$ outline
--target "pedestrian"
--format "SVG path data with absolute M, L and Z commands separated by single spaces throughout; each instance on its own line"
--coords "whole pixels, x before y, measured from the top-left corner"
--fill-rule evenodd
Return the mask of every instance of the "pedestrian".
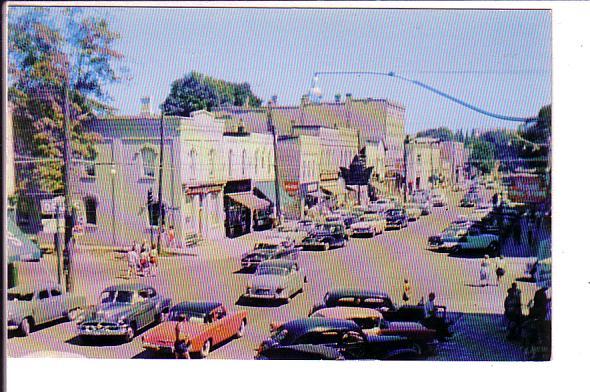
M 154 276 L 156 275 L 156 271 L 159 267 L 158 262 L 159 262 L 158 258 L 158 254 L 156 246 L 152 242 L 151 249 L 149 255 L 150 269 L 151 275 Z
M 404 304 L 407 304 L 409 300 L 410 286 L 408 279 L 404 279 L 403 290 L 402 301 L 403 299 Z
M 504 259 L 502 255 L 500 255 L 496 263 L 495 273 L 496 275 L 496 286 L 499 286 L 501 279 L 505 274 L 505 266 Z
M 428 328 L 436 331 L 437 339 L 443 342 L 449 337 L 453 335 L 448 329 L 448 325 L 444 319 L 438 316 L 437 311 L 438 307 L 435 305 L 434 301 L 436 297 L 434 292 L 430 292 L 428 297 L 428 301 L 423 305 L 424 313 L 424 318 L 422 322 L 423 325 Z
M 522 320 L 522 312 L 521 293 L 514 281 L 511 286 L 507 291 L 508 294 L 504 302 L 504 313 L 507 324 L 508 336 L 509 339 L 512 339 L 518 336 L 518 331 L 520 327 Z
M 137 244 L 134 243 L 134 244 L 131 249 L 127 254 L 127 270 L 126 279 L 130 279 L 132 274 L 136 276 L 137 276 L 138 273 L 137 268 L 139 261 L 139 256 L 137 252 Z
M 489 282 L 489 262 L 488 264 L 489 256 L 487 255 L 484 256 L 484 261 L 482 261 L 480 270 L 479 274 L 480 280 L 480 287 L 484 287 L 488 286 Z
M 175 332 L 174 353 L 176 359 L 190 359 L 189 351 L 190 345 L 190 339 L 188 335 L 184 332 L 185 326 L 187 323 L 187 317 L 185 314 L 181 314 L 175 326 Z
M 175 233 L 173 225 L 170 225 L 167 232 L 168 247 L 171 248 L 176 247 L 176 244 Z
M 149 272 L 149 248 L 147 245 L 144 249 L 142 245 L 142 250 L 139 256 L 140 258 L 140 271 L 139 271 L 142 276 L 145 276 L 147 272 L 148 274 Z
M 144 250 L 146 250 L 148 246 L 147 244 L 147 240 L 145 238 L 142 242 L 142 244 L 140 248 L 140 254 L 144 252 L 146 251 Z

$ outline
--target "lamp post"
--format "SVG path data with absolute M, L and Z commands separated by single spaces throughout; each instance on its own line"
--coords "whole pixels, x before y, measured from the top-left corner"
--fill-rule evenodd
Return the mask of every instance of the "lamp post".
M 267 130 L 272 134 L 273 140 L 273 147 L 274 169 L 275 187 L 276 209 L 276 216 L 279 226 L 282 222 L 282 215 L 280 197 L 280 186 L 278 165 L 277 152 L 277 137 L 275 128 L 272 121 L 272 102 L 269 100 L 267 108 Z
M 404 138 L 403 147 L 404 147 L 403 152 L 404 175 L 403 191 L 403 195 L 404 205 L 407 201 L 407 191 L 408 187 L 407 176 L 408 176 L 407 169 L 407 150 L 409 142 L 409 137 L 408 135 Z
M 116 232 L 116 225 L 115 202 L 116 198 L 115 193 L 115 177 L 118 173 L 113 165 L 110 170 L 111 180 L 111 191 L 112 195 L 111 202 L 111 219 L 112 239 L 112 243 L 113 247 L 117 247 Z

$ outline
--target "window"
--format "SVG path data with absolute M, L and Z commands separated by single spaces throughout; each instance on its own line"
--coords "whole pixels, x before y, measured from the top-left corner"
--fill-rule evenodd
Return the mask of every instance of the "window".
M 58 296 L 60 296 L 62 294 L 60 289 L 56 288 L 52 288 L 54 289 L 51 289 L 51 294 L 53 297 Z
M 85 165 L 84 166 L 86 175 L 91 177 L 95 177 L 96 173 L 95 172 L 95 166 L 94 162 L 90 163 L 85 163 Z
M 228 156 L 228 171 L 229 177 L 232 177 L 233 165 L 232 166 L 233 156 L 233 152 L 230 148 Z
M 258 160 L 259 152 L 257 149 L 255 152 L 255 175 L 259 174 L 258 173 Z
M 306 334 L 302 336 L 297 340 L 297 344 L 310 344 L 314 345 L 321 344 L 334 344 L 338 343 L 340 339 L 338 331 L 324 331 L 322 332 L 313 332 Z
M 86 217 L 86 224 L 96 225 L 97 223 L 97 213 L 96 208 L 97 204 L 95 199 L 90 197 L 85 199 L 84 200 L 85 211 Z
M 190 162 L 190 170 L 193 177 L 196 171 L 197 159 L 197 155 L 195 150 L 196 149 L 192 148 L 189 154 Z
M 39 292 L 38 298 L 41 299 L 45 299 L 49 298 L 49 294 L 48 290 L 43 290 Z
M 212 178 L 214 177 L 214 173 L 215 157 L 215 153 L 214 149 L 210 149 L 209 152 L 209 177 Z
M 246 172 L 246 152 L 244 148 L 242 151 L 242 176 L 245 176 Z
M 141 151 L 142 162 L 143 168 L 143 172 L 144 176 L 153 178 L 155 177 L 155 173 L 156 161 L 157 155 L 153 148 L 145 147 Z

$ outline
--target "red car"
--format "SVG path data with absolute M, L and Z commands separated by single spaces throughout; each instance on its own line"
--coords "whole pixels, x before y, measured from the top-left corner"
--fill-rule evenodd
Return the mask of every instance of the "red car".
M 170 309 L 168 319 L 142 336 L 143 347 L 149 350 L 166 353 L 173 353 L 175 338 L 175 326 L 181 315 L 186 315 L 189 325 L 183 328 L 183 333 L 189 334 L 190 340 L 189 352 L 197 354 L 202 359 L 209 355 L 211 348 L 234 337 L 242 337 L 247 323 L 247 312 L 243 311 L 232 314 L 228 314 L 225 307 L 220 302 L 181 302 Z

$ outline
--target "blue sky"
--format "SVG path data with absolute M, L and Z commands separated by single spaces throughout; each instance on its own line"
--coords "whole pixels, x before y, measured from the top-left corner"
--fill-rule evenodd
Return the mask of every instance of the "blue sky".
M 109 17 L 115 31 L 120 32 L 122 37 L 118 46 L 125 56 L 131 79 L 108 88 L 114 100 L 112 104 L 124 114 L 138 113 L 140 96 L 151 95 L 155 109 L 165 98 L 173 81 L 193 70 L 234 82 L 249 82 L 255 94 L 266 100 L 276 93 L 280 104 L 297 104 L 303 94 L 309 91 L 314 71 L 346 70 L 391 71 L 423 82 L 491 112 L 525 117 L 535 115 L 540 107 L 551 102 L 551 15 L 548 11 L 395 10 L 377 10 L 213 9 L 110 8 L 92 11 Z M 517 124 L 486 117 L 403 81 L 385 77 L 353 76 L 321 76 L 318 84 L 325 98 L 332 100 L 335 93 L 350 93 L 355 97 L 389 98 L 402 103 L 406 108 L 406 127 L 408 132 L 445 125 L 452 128 L 513 127 Z

